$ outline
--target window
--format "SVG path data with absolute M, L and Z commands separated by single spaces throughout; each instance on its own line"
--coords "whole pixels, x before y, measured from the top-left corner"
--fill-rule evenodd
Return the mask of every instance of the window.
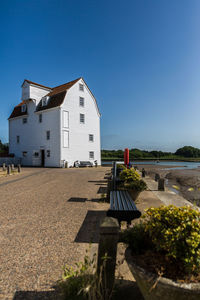
M 69 146 L 69 132 L 67 131 L 63 131 L 63 146 L 64 148 L 68 148 Z
M 84 107 L 84 98 L 83 97 L 79 97 L 79 105 L 82 107 Z
M 85 115 L 84 114 L 80 114 L 80 123 L 85 123 Z
M 17 143 L 20 143 L 20 136 L 18 136 L 16 137 Z
M 69 112 L 67 111 L 63 111 L 63 127 L 68 128 L 69 126 Z
M 39 152 L 34 152 L 33 156 L 34 154 L 34 157 L 39 157 Z
M 89 159 L 94 159 L 94 153 L 95 152 L 91 151 L 89 153 Z
M 80 91 L 84 91 L 84 85 L 83 84 L 79 84 L 79 89 Z
M 27 118 L 23 118 L 22 122 L 23 120 L 23 124 L 26 124 L 27 122 Z
M 94 141 L 94 135 L 93 134 L 89 134 L 89 141 L 92 142 Z
M 26 104 L 23 104 L 21 107 L 21 112 L 24 112 L 22 113 L 26 112 Z
M 45 96 L 47 97 L 43 97 L 42 100 L 42 106 L 46 106 L 48 102 L 49 97 Z
M 50 140 L 50 131 L 46 131 L 46 139 L 49 140 Z
M 39 123 L 42 123 L 42 114 L 39 114 Z
M 50 157 L 50 150 L 47 150 L 47 157 Z
M 23 151 L 22 153 L 23 157 L 27 157 L 27 151 Z

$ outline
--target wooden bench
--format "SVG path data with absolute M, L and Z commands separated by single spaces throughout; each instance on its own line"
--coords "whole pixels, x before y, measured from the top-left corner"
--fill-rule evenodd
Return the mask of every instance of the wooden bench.
M 137 208 L 133 200 L 127 190 L 121 190 L 119 191 L 111 191 L 110 194 L 110 208 L 107 212 L 107 216 L 112 217 L 118 219 L 119 225 L 122 221 L 126 221 L 128 225 L 130 225 L 132 220 L 140 217 L 141 213 Z

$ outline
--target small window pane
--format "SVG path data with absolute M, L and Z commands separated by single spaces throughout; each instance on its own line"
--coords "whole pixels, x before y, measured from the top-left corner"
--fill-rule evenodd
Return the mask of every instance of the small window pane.
M 27 118 L 23 118 L 23 124 L 26 124 L 27 122 Z
M 63 147 L 68 148 L 69 146 L 69 132 L 67 131 L 63 131 Z
M 82 107 L 84 107 L 84 99 L 85 98 L 81 97 L 79 99 L 79 105 Z
M 80 114 L 80 123 L 85 123 L 85 115 L 84 114 Z
M 89 134 L 89 141 L 92 142 L 94 141 L 94 135 L 93 134 Z
M 26 104 L 23 104 L 21 107 L 21 112 L 26 112 Z
M 79 89 L 80 91 L 84 91 L 84 85 L 83 84 L 79 84 Z
M 39 114 L 39 121 L 41 124 L 42 120 L 42 114 Z
M 15 137 L 17 138 L 17 143 L 21 142 L 20 141 L 20 136 Z
M 23 151 L 22 153 L 23 157 L 26 157 L 27 155 L 27 151 Z
M 47 150 L 47 157 L 50 157 L 50 150 Z
M 47 140 L 50 140 L 50 131 L 48 131 L 47 130 L 46 135 Z
M 94 159 L 94 153 L 95 152 L 91 151 L 89 153 L 89 159 Z

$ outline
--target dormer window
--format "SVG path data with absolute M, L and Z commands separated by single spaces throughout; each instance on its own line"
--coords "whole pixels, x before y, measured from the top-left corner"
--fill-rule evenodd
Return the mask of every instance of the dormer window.
M 48 101 L 49 97 L 43 97 L 42 100 L 42 106 L 46 106 L 48 103 Z
M 26 112 L 26 104 L 23 104 L 21 107 L 21 111 L 22 113 Z

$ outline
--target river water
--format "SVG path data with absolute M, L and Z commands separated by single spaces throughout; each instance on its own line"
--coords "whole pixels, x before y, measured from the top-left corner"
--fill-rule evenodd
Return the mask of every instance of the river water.
M 156 161 L 131 161 L 131 164 L 136 165 L 140 165 L 140 164 L 144 165 L 148 165 L 161 166 L 159 167 L 165 166 L 165 170 L 167 166 L 174 166 L 173 169 L 193 169 L 200 168 L 200 162 L 194 162 L 170 161 L 160 161 L 159 163 Z M 108 162 L 109 161 L 104 162 L 103 160 L 102 165 L 112 164 L 112 161 Z M 122 160 L 121 162 L 117 162 L 119 163 L 123 163 Z

